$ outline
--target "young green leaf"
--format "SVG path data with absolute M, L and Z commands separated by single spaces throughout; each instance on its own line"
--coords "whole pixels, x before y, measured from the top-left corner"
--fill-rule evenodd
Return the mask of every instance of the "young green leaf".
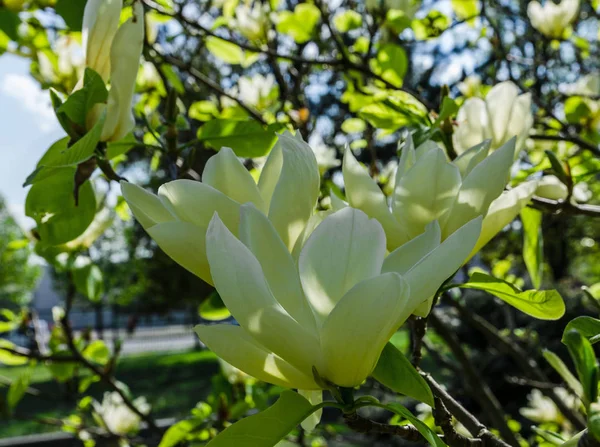
M 542 282 L 543 266 L 543 248 L 542 223 L 542 213 L 538 210 L 528 207 L 524 207 L 520 213 L 523 226 L 523 258 L 532 281 L 533 287 L 539 288 Z
M 546 360 L 554 370 L 558 373 L 568 386 L 577 396 L 582 397 L 583 395 L 583 389 L 581 383 L 577 379 L 570 371 L 563 361 L 554 353 L 548 350 L 544 350 L 543 355 Z
M 439 438 L 437 434 L 422 421 L 416 417 L 406 408 L 400 404 L 396 403 L 392 403 L 387 405 L 381 405 L 381 408 L 384 408 L 395 413 L 409 421 L 419 432 L 432 447 L 447 447 L 445 443 Z
M 284 391 L 275 404 L 263 411 L 243 419 L 228 427 L 207 444 L 208 447 L 233 447 L 237 446 L 252 447 L 271 447 L 275 445 L 291 431 L 318 408 L 310 404 L 308 400 L 297 393 L 292 391 Z
M 583 399 L 587 409 L 591 403 L 596 402 L 598 391 L 598 366 L 593 348 L 587 339 L 576 330 L 571 330 L 563 335 L 563 342 L 567 347 L 575 365 L 578 376 L 583 388 Z
M 586 316 L 582 316 L 574 319 L 568 323 L 564 330 L 562 342 L 565 343 L 565 336 L 568 332 L 572 330 L 576 330 L 583 336 L 589 340 L 591 344 L 595 344 L 596 342 L 600 341 L 600 320 L 590 317 Z
M 7 395 L 7 403 L 9 411 L 12 413 L 25 394 L 30 382 L 30 370 L 26 370 L 19 375 L 18 378 L 13 381 L 10 386 Z
M 73 280 L 77 291 L 93 302 L 97 302 L 101 299 L 104 289 L 103 275 L 99 267 L 91 263 L 90 263 L 82 267 L 74 269 L 72 273 L 73 275 Z
M 505 281 L 480 272 L 477 272 L 472 275 L 467 283 L 458 286 L 462 288 L 482 290 L 495 296 L 525 313 L 536 318 L 546 320 L 556 320 L 562 317 L 565 311 L 565 305 L 561 296 L 556 290 L 534 290 L 522 291 L 512 284 Z
M 385 386 L 398 393 L 412 397 L 433 407 L 434 405 L 433 395 L 428 385 L 406 357 L 391 343 L 387 343 L 372 374 L 375 379 Z
M 15 344 L 9 341 L 4 339 L 0 339 L 0 365 L 14 366 L 27 364 L 29 360 L 28 357 L 15 354 L 4 349 L 3 348 L 14 350 L 18 348 Z
M 204 422 L 204 419 L 198 418 L 194 418 L 192 419 L 182 420 L 171 426 L 165 433 L 162 438 L 158 447 L 174 447 L 178 445 L 183 441 L 185 441 L 186 437 L 194 430 Z
M 108 348 L 105 343 L 101 340 L 96 340 L 92 342 L 83 350 L 82 355 L 89 361 L 103 365 L 106 365 L 110 359 L 110 352 Z
M 565 169 L 564 163 L 560 161 L 555 153 L 549 150 L 546 150 L 545 153 L 552 166 L 553 171 L 560 181 L 567 185 L 571 184 L 571 181 Z
M 83 87 L 72 93 L 62 105 L 58 108 L 57 113 L 63 113 L 73 122 L 83 128 L 86 126 L 86 118 L 90 110 L 98 103 L 105 103 L 108 98 L 108 92 L 104 83 L 100 75 L 90 68 L 86 68 L 84 75 Z

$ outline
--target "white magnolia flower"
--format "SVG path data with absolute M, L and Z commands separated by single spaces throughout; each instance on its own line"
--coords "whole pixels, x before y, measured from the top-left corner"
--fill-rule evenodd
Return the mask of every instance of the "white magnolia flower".
M 341 161 L 337 157 L 337 150 L 326 145 L 319 134 L 312 134 L 309 140 L 309 143 L 315 155 L 319 168 L 322 173 L 332 168 L 340 165 Z
M 561 38 L 566 28 L 576 20 L 579 8 L 579 0 L 563 0 L 557 4 L 550 0 L 546 0 L 542 6 L 539 2 L 534 0 L 528 4 L 527 13 L 533 27 L 541 33 L 550 38 Z
M 271 94 L 275 85 L 275 79 L 273 75 L 269 74 L 265 76 L 261 74 L 256 74 L 251 77 L 244 76 L 240 78 L 237 85 L 227 90 L 231 95 L 237 97 L 244 103 L 248 105 L 259 109 L 263 109 L 269 106 L 273 101 Z M 231 98 L 223 97 L 223 105 L 227 106 L 238 105 Z
M 498 84 L 489 91 L 485 99 L 477 98 L 468 98 L 459 110 L 457 117 L 458 124 L 453 136 L 454 149 L 459 154 L 487 139 L 491 139 L 492 151 L 504 144 L 513 137 L 517 137 L 515 158 L 523 148 L 533 123 L 533 115 L 531 109 L 531 95 L 527 93 L 519 95 L 516 85 L 509 81 L 505 81 Z
M 563 425 L 568 423 L 552 399 L 546 396 L 538 389 L 533 389 L 527 396 L 528 402 L 528 406 L 520 409 L 520 414 L 536 423 L 553 422 Z M 565 388 L 557 387 L 554 390 L 560 399 L 565 403 L 567 407 L 573 409 L 577 408 L 578 402 L 578 398 L 569 392 Z
M 231 22 L 230 27 L 237 31 L 249 40 L 261 42 L 266 40 L 267 34 L 269 27 L 269 14 L 270 10 L 268 5 L 257 1 L 252 7 L 247 4 L 242 4 L 236 7 L 235 12 L 235 17 Z
M 572 95 L 589 96 L 596 96 L 600 95 L 600 73 L 595 73 L 591 74 L 588 74 L 582 77 L 572 84 L 566 85 L 564 88 L 565 93 Z
M 458 88 L 462 95 L 468 98 L 473 97 L 478 95 L 480 87 L 481 87 L 482 83 L 481 77 L 476 74 L 466 77 L 463 82 L 458 83 Z
M 94 409 L 97 414 L 100 424 L 113 434 L 122 435 L 132 434 L 139 430 L 141 420 L 139 416 L 128 407 L 123 401 L 122 397 L 116 392 L 108 392 L 104 394 L 102 403 L 94 402 Z M 150 406 L 144 397 L 138 397 L 133 402 L 134 405 L 141 413 L 146 414 L 150 412 Z
M 211 274 L 205 252 L 205 237 L 208 224 L 214 212 L 218 212 L 221 219 L 235 235 L 239 235 L 239 205 L 250 202 L 267 215 L 279 233 L 285 244 L 291 252 L 313 213 L 318 199 L 320 178 L 317 163 L 313 152 L 298 133 L 294 136 L 287 132 L 278 136 L 278 141 L 270 153 L 257 184 L 251 175 L 231 149 L 223 148 L 207 162 L 202 175 L 202 182 L 187 180 L 177 180 L 161 186 L 156 196 L 130 183 L 122 182 L 122 192 L 134 215 L 149 234 L 168 255 L 181 265 L 204 280 L 212 284 Z

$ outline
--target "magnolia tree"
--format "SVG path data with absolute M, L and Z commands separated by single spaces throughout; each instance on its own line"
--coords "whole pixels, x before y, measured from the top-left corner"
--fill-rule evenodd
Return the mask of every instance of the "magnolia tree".
M 53 422 L 91 446 L 98 442 L 157 445 L 266 446 L 283 445 L 394 445 L 409 441 L 437 446 L 597 445 L 600 441 L 599 372 L 593 345 L 600 339 L 600 290 L 597 242 L 600 207 L 595 204 L 600 168 L 598 2 L 473 0 L 431 1 L 424 0 L 271 2 L 166 0 L 6 1 L 0 3 L 0 47 L 5 54 L 31 60 L 31 74 L 47 93 L 65 136 L 51 145 L 23 183 L 30 188 L 24 211 L 36 224 L 29 237 L 37 252 L 67 281 L 64 306 L 56 308 L 48 352 L 29 350 L 0 338 L 0 362 L 9 365 L 42 365 L 57 381 L 77 384 L 78 405 L 71 416 Z M 76 300 L 96 301 L 125 293 L 151 300 L 148 290 L 160 290 L 161 299 L 175 306 L 181 297 L 179 279 L 152 289 L 153 274 L 125 287 L 112 272 L 150 272 L 163 252 L 171 260 L 157 269 L 199 278 L 191 294 L 204 320 L 194 329 L 203 346 L 218 356 L 224 381 L 214 383 L 209 397 L 166 431 L 158 426 L 150 401 L 134 394 L 114 375 L 120 349 L 72 329 L 70 315 Z M 23 373 L 5 392 L 4 415 L 18 416 L 21 397 L 32 391 L 29 373 Z M 1 312 L 0 331 L 14 330 L 24 317 L 7 309 Z M 96 385 L 105 390 L 104 399 L 93 398 Z

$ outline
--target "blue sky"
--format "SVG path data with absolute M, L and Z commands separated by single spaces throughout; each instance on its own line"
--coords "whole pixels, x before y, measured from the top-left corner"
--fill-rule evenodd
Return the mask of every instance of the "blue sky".
M 4 197 L 12 213 L 19 221 L 29 227 L 33 227 L 33 221 L 24 216 L 24 206 L 27 190 L 22 185 L 27 175 L 35 168 L 35 164 L 50 145 L 64 134 L 55 118 L 50 104 L 49 93 L 40 89 L 39 83 L 29 76 L 28 61 L 9 54 L 4 54 L 0 59 L 0 121 L 1 125 L 0 140 L 0 192 Z

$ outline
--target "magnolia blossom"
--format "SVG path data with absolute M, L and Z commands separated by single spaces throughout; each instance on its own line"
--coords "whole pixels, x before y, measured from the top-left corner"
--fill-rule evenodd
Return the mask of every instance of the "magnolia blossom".
M 528 406 L 520 409 L 519 411 L 523 416 L 532 421 L 537 423 L 554 422 L 564 426 L 563 428 L 571 427 L 569 423 L 560 412 L 553 400 L 546 396 L 538 389 L 534 389 L 527 395 Z M 557 387 L 554 390 L 557 395 L 565 404 L 569 408 L 576 409 L 578 404 L 578 398 L 569 392 L 565 388 Z
M 236 7 L 235 12 L 235 17 L 232 21 L 230 26 L 249 40 L 254 41 L 265 41 L 267 36 L 267 32 L 269 28 L 269 9 L 268 4 L 264 4 L 256 1 L 252 7 L 247 4 L 242 4 Z
M 568 189 L 566 185 L 559 180 L 556 176 L 552 175 L 548 175 L 543 177 L 538 183 L 535 194 L 541 197 L 554 200 L 564 200 L 568 195 Z
M 567 85 L 564 89 L 566 93 L 571 95 L 588 96 L 598 96 L 600 93 L 600 73 L 594 73 L 592 74 L 588 74 L 582 77 L 576 82 L 572 84 Z
M 315 228 L 307 225 L 306 238 L 296 261 L 272 221 L 251 203 L 240 206 L 239 240 L 217 214 L 210 222 L 206 236 L 206 252 L 215 286 L 225 304 L 240 325 L 224 324 L 198 325 L 196 331 L 201 340 L 221 358 L 254 377 L 276 385 L 308 391 L 318 391 L 325 387 L 325 382 L 344 387 L 358 386 L 371 374 L 387 341 L 419 304 L 429 296 L 457 269 L 476 243 L 481 226 L 481 217 L 475 218 L 463 226 L 445 241 L 441 243 L 441 229 L 437 222 L 432 222 L 415 242 L 399 248 L 386 256 L 386 237 L 382 225 L 361 211 L 348 207 L 329 215 Z M 318 393 L 310 393 L 313 402 L 319 400 Z
M 330 147 L 325 144 L 322 138 L 319 134 L 314 134 L 309 138 L 310 145 L 315 155 L 320 172 L 323 173 L 331 168 L 339 166 L 341 162 L 337 157 L 337 153 L 336 149 Z
M 271 94 L 275 85 L 275 79 L 273 75 L 269 74 L 265 76 L 261 74 L 256 74 L 251 77 L 244 76 L 240 78 L 236 86 L 229 89 L 228 93 L 239 99 L 244 103 L 248 105 L 259 109 L 263 109 L 271 105 L 274 99 Z M 223 97 L 222 102 L 224 106 L 233 106 L 238 103 L 227 97 Z
M 290 253 L 313 213 L 318 198 L 320 177 L 316 160 L 312 150 L 302 139 L 299 133 L 294 136 L 287 132 L 278 137 L 278 141 L 270 153 L 257 184 L 250 174 L 231 149 L 223 148 L 206 163 L 201 182 L 186 180 L 177 180 L 161 186 L 156 196 L 135 185 L 125 182 L 121 183 L 123 194 L 135 217 L 164 251 L 179 264 L 209 283 L 213 283 L 205 251 L 205 236 L 209 221 L 216 210 L 220 218 L 233 234 L 238 235 L 240 205 L 250 202 L 267 215 Z
M 387 199 L 375 181 L 370 177 L 367 169 L 360 165 L 350 150 L 346 151 L 343 164 L 344 181 L 349 205 L 362 210 L 382 224 L 387 236 L 387 247 L 389 251 L 411 244 L 423 233 L 431 222 L 439 221 L 442 240 L 447 238 L 468 221 L 478 216 L 484 216 L 481 233 L 476 244 L 463 260 L 465 262 L 515 218 L 533 195 L 537 186 L 537 181 L 526 182 L 511 190 L 504 191 L 513 161 L 515 139 L 511 140 L 489 155 L 489 140 L 466 151 L 451 163 L 444 152 L 436 143 L 429 141 L 415 149 L 410 137 L 402 150 L 390 206 Z M 429 312 L 430 301 L 417 310 L 417 315 L 425 315 Z M 332 195 L 332 206 L 337 209 L 347 205 Z
M 527 13 L 533 27 L 541 33 L 550 38 L 561 38 L 566 28 L 576 20 L 578 14 L 579 4 L 579 0 L 562 0 L 558 5 L 551 0 L 546 0 L 542 6 L 539 2 L 534 0 L 528 4 Z
M 471 75 L 465 78 L 464 81 L 459 83 L 458 88 L 462 95 L 468 98 L 473 97 L 478 95 L 480 88 L 482 83 L 480 75 L 474 74 L 476 75 Z
M 105 427 L 109 432 L 118 435 L 125 435 L 137 432 L 140 426 L 140 417 L 127 406 L 120 395 L 116 392 L 106 392 L 101 404 L 94 402 L 94 409 L 101 425 Z M 150 407 L 144 396 L 134 399 L 133 404 L 141 413 L 146 414 L 150 412 Z
M 86 66 L 98 72 L 106 82 L 110 74 L 110 88 L 107 104 L 96 104 L 88 114 L 86 121 L 87 128 L 91 129 L 105 112 L 106 118 L 101 136 L 101 141 L 115 141 L 121 139 L 131 131 L 135 124 L 132 109 L 132 103 L 141 54 L 144 40 L 144 18 L 143 7 L 140 2 L 134 2 L 133 7 L 132 17 L 117 29 L 114 22 L 118 25 L 120 15 L 121 1 L 102 1 L 87 2 L 84 17 L 83 26 L 84 46 L 86 50 Z M 81 84 L 77 88 L 81 88 Z
M 504 144 L 513 137 L 517 137 L 515 158 L 523 147 L 533 124 L 533 115 L 531 109 L 531 97 L 529 93 L 519 95 L 516 85 L 509 81 L 497 84 L 489 91 L 485 99 L 475 97 L 467 99 L 459 110 L 457 117 L 458 124 L 453 136 L 454 149 L 459 154 L 486 139 L 491 139 L 492 150 L 496 149 Z

